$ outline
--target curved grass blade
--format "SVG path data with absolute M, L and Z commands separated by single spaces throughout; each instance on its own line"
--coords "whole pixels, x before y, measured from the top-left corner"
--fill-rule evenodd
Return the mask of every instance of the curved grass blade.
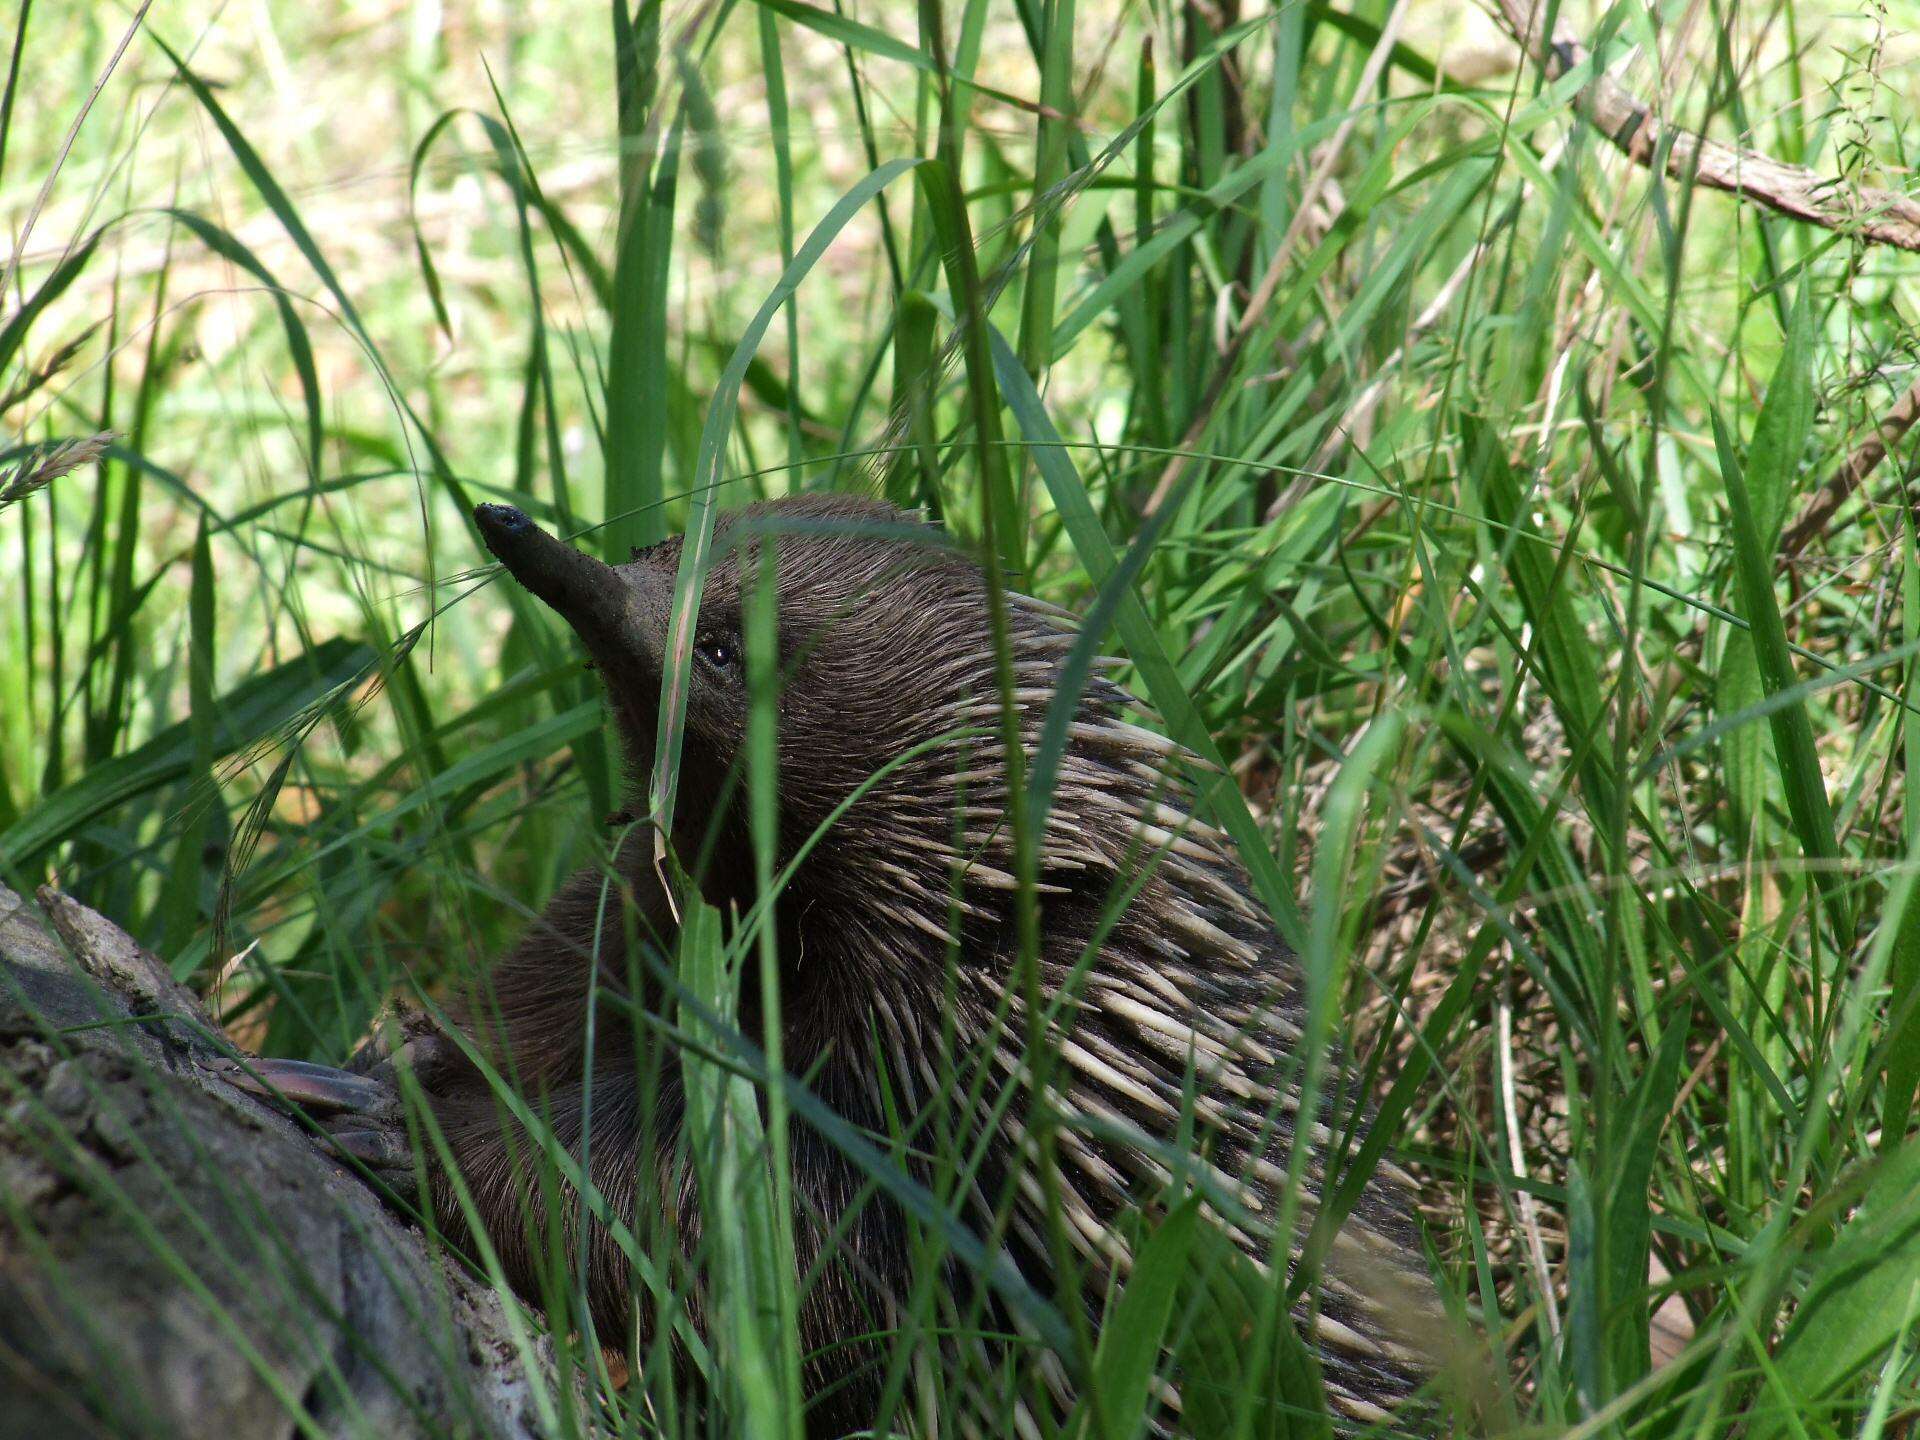
M 1298 906 L 1264 836 L 1137 594 L 1128 591 L 1117 600 L 1115 624 L 1170 735 L 1206 763 L 1209 772 L 1195 777 L 1196 803 L 1231 835 L 1262 899 L 1286 939 L 1298 950 L 1305 937 Z M 1019 360 L 998 333 L 990 330 L 995 366 L 1004 396 L 1034 455 L 1035 462 L 1078 556 L 1096 586 L 1104 586 L 1121 565 L 1070 456 Z
M 650 800 L 658 856 L 673 819 L 694 628 L 710 558 L 712 536 L 728 436 L 732 429 L 746 372 L 775 314 L 786 304 L 847 223 L 892 181 L 925 162 L 911 158 L 892 161 L 869 174 L 843 195 L 815 228 L 749 323 L 715 387 L 699 441 L 689 519 L 676 578 L 673 618 L 669 636 Z

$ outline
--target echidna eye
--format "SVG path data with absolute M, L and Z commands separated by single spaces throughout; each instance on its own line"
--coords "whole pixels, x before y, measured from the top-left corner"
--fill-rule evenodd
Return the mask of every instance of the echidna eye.
M 737 648 L 730 638 L 723 636 L 713 636 L 696 641 L 695 652 L 703 661 L 717 670 L 726 671 L 731 670 L 737 662 Z

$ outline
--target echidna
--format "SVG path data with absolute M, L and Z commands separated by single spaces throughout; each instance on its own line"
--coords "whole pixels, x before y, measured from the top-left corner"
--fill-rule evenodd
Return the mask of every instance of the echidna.
M 754 555 L 775 536 L 779 664 L 777 764 L 781 863 L 802 855 L 777 907 L 785 1065 L 846 1121 L 876 1136 L 974 1096 L 982 1114 L 961 1123 L 983 1156 L 961 1219 L 981 1236 L 994 1236 L 1038 1292 L 1054 1295 L 1062 1232 L 1093 1313 L 1127 1270 L 1140 1208 L 1168 1200 L 1176 1155 L 1195 1156 L 1217 1222 L 1260 1262 L 1271 1254 L 1260 1219 L 1283 1186 L 1295 1126 L 1303 993 L 1298 963 L 1259 910 L 1225 836 L 1196 817 L 1177 771 L 1196 761 L 1127 716 L 1143 707 L 1108 678 L 1086 680 L 1071 720 L 1050 808 L 1034 831 L 1040 936 L 1037 992 L 1018 983 L 1017 884 L 986 577 L 937 531 L 885 503 L 806 495 L 722 516 L 693 639 L 674 842 L 721 913 L 746 914 L 757 896 L 738 764 L 750 708 L 740 616 Z M 627 843 L 616 866 L 639 915 L 608 920 L 599 871 L 567 883 L 520 945 L 486 972 L 462 1023 L 498 1072 L 543 1100 L 559 1141 L 580 1153 L 587 996 L 597 947 L 603 988 L 627 984 L 629 930 L 668 946 L 676 920 L 648 845 Z M 791 1137 L 796 1260 L 811 1279 L 799 1312 L 812 1433 L 839 1434 L 869 1425 L 887 1366 L 876 1345 L 911 1270 L 907 1224 L 835 1144 L 798 1122 Z M 1377 1422 L 1420 1384 L 1423 1365 L 1406 1339 L 1433 1315 L 1405 1177 L 1383 1164 L 1331 1247 L 1317 1295 L 1294 1310 L 1339 1414 Z M 569 621 L 597 666 L 644 795 L 681 542 L 670 539 L 611 567 L 551 537 L 515 508 L 486 504 L 475 515 L 486 544 L 520 583 Z M 671 1159 L 683 1113 L 677 1066 L 665 1065 L 643 1114 L 631 1026 L 601 1023 L 593 1063 L 589 1168 L 601 1192 L 629 1219 L 643 1203 L 693 1225 L 684 1169 Z M 548 1247 L 524 1138 L 512 1145 L 487 1082 L 444 1049 L 419 1074 L 507 1276 L 536 1299 Z M 1069 614 L 1009 592 L 1006 627 L 1023 747 L 1034 750 L 1077 630 Z M 635 1323 L 629 1261 L 591 1220 L 587 1290 L 602 1337 L 628 1335 Z M 1031 992 L 1047 1007 L 1053 1186 L 1038 1181 L 1026 1057 Z M 1357 1107 L 1330 1101 L 1311 1134 L 1316 1149 Z M 338 1098 L 310 1073 L 276 1073 L 295 1096 Z M 755 995 L 741 1001 L 742 1028 L 757 1034 Z M 1178 1429 L 1178 1392 L 1165 1391 L 1165 1424 Z M 1306 1167 L 1309 1219 L 1322 1172 Z M 461 1214 L 442 1178 L 439 1214 Z

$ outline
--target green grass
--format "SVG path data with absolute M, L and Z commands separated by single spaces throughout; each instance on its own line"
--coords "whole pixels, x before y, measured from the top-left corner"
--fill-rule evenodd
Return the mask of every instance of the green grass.
M 1349 1184 L 1387 1153 L 1424 1179 L 1433 1263 L 1465 1337 L 1441 1406 L 1458 1429 L 1665 1435 L 1883 1433 L 1920 1408 L 1910 1331 L 1920 1273 L 1913 1114 L 1920 1073 L 1920 908 L 1910 903 L 1920 823 L 1903 801 L 1920 646 L 1920 571 L 1905 441 L 1797 558 L 1780 535 L 1913 380 L 1916 259 L 1637 168 L 1578 119 L 1572 83 L 1476 62 L 1495 33 L 1460 7 L 1418 2 L 1372 67 L 1390 4 L 1250 6 L 1220 35 L 1207 5 L 1038 0 L 878 6 L 759 0 L 709 7 L 154 7 L 65 148 L 133 15 L 89 2 L 39 0 L 18 13 L 0 135 L 0 208 L 24 243 L 0 321 L 0 881 L 58 879 L 212 990 L 235 1039 L 266 1054 L 341 1058 L 394 989 L 424 990 L 506 944 L 566 874 L 606 858 L 620 771 L 592 677 L 549 615 L 483 569 L 469 504 L 504 497 L 610 557 L 766 493 L 865 486 L 931 509 L 1012 583 L 1082 613 L 1172 734 L 1221 768 L 1203 794 L 1310 973 L 1320 1034 L 1345 1041 L 1382 1108 Z M 660 1358 L 617 1394 L 589 1346 L 562 1343 L 603 1422 L 638 1433 L 792 1433 L 795 1363 L 783 1131 L 825 1117 L 728 1018 L 741 985 L 770 985 L 772 955 L 693 912 L 678 964 L 705 1007 L 684 1020 L 707 1243 L 698 1268 L 728 1299 L 698 1351 L 720 1408 L 693 1413 Z M 1910 149 L 1920 12 L 1787 2 L 1614 14 L 1623 81 L 1648 94 L 1663 56 L 1668 114 L 1819 173 L 1899 186 Z M 1282 1347 L 1243 1344 L 1279 1310 L 1273 1286 L 1224 1296 L 1191 1210 L 1171 1211 L 1097 1329 L 1030 1293 L 1015 1306 L 1089 1384 L 1078 1433 L 1139 1434 L 1143 1365 L 1172 1343 L 1228 1393 L 1209 1433 L 1278 1434 L 1314 1402 Z M 898 1423 L 943 1433 L 1039 1383 L 1037 1342 L 990 1374 L 947 1362 L 938 1336 L 979 1319 L 937 1279 L 948 1256 L 986 1268 L 933 1196 L 901 1191 L 891 1136 L 857 1137 L 875 1186 L 917 1206 L 915 1282 L 887 1354 Z M 661 1257 L 651 1297 L 674 1329 L 697 1277 Z M 49 478 L 57 446 L 101 436 L 105 451 Z M 564 1385 L 546 1403 L 556 1433 L 589 1425 Z M 768 879 L 764 735 L 754 801 Z M 1654 1312 L 1684 1343 L 1650 1362 Z M 635 1254 L 673 1257 L 649 1216 Z M 575 1303 L 556 1247 L 554 1306 Z M 1057 751 L 1028 757 L 1043 796 Z

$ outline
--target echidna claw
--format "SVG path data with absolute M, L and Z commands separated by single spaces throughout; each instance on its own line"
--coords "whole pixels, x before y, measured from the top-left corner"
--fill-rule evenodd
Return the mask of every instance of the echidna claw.
M 329 1138 L 334 1148 L 374 1170 L 383 1171 L 404 1168 L 411 1163 L 411 1153 L 404 1140 L 391 1129 L 340 1128 L 329 1130 Z
M 276 1103 L 298 1107 L 319 1116 L 346 1112 L 373 1117 L 391 1112 L 396 1098 L 391 1088 L 373 1079 L 331 1067 L 296 1060 L 252 1058 L 239 1064 L 227 1077 L 236 1088 Z

